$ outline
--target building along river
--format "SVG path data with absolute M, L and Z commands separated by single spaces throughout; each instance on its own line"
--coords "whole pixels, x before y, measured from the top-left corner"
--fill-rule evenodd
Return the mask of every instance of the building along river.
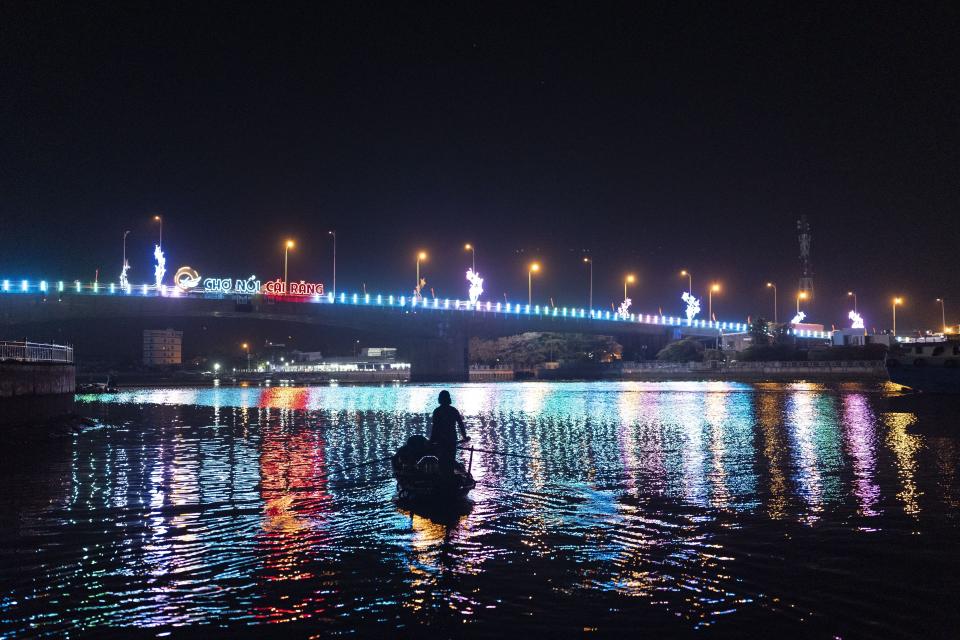
M 253 637 L 345 632 L 382 636 L 431 628 L 437 636 L 522 634 L 636 634 L 684 636 L 943 637 L 955 634 L 960 586 L 960 445 L 950 429 L 925 429 L 912 414 L 887 412 L 883 385 L 693 382 L 504 383 L 448 385 L 478 448 L 526 454 L 529 458 L 478 452 L 472 462 L 478 485 L 468 502 L 449 510 L 411 511 L 394 503 L 395 486 L 387 463 L 361 464 L 388 456 L 413 433 L 425 433 L 440 385 L 277 387 L 146 388 L 77 397 L 77 410 L 100 424 L 74 434 L 21 436 L 3 447 L 2 464 L 0 637 L 119 633 L 135 626 L 179 638 L 246 631 Z

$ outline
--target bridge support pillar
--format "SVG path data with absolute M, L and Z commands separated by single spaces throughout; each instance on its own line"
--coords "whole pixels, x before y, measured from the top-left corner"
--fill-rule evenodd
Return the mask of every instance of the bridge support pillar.
M 404 341 L 401 356 L 411 363 L 410 379 L 413 382 L 463 382 L 469 380 L 469 340 L 466 332 L 461 330 L 441 331 L 441 335 L 437 337 L 411 338 Z

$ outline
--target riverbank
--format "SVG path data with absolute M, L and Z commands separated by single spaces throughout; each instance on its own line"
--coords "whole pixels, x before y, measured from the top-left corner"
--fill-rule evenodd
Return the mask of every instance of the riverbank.
M 722 362 L 716 361 L 680 363 L 650 361 L 601 364 L 589 364 L 530 370 L 471 368 L 469 374 L 470 382 L 508 382 L 520 380 L 567 381 L 581 380 L 638 381 L 705 380 L 756 382 L 786 382 L 800 380 L 817 381 L 882 382 L 890 379 L 883 361 Z M 340 383 L 387 383 L 410 382 L 409 370 L 385 371 L 309 372 L 232 373 L 215 376 L 209 373 L 179 371 L 175 372 L 84 373 L 77 376 L 80 383 L 103 382 L 109 377 L 111 385 L 119 388 L 151 386 L 173 387 L 184 386 L 213 386 L 217 384 L 246 385 L 302 385 Z
M 5 427 L 28 423 L 42 422 L 70 414 L 74 406 L 75 376 L 74 366 L 70 364 L 42 362 L 24 362 L 6 361 L 0 363 L 0 425 Z

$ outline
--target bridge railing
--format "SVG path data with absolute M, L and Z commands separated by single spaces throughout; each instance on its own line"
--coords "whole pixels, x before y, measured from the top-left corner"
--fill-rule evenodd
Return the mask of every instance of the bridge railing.
M 26 362 L 73 363 L 73 348 L 69 346 L 43 343 L 36 343 L 24 341 L 0 341 L 0 361 L 8 360 Z

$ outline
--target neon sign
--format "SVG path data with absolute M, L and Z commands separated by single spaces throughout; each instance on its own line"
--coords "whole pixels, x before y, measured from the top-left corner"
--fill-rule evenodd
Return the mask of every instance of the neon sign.
M 205 291 L 215 293 L 256 294 L 260 292 L 261 284 L 254 274 L 248 278 L 244 279 L 219 278 L 211 277 L 203 279 L 203 287 Z
M 285 287 L 284 283 L 280 278 L 264 283 L 261 289 L 262 293 L 268 295 L 285 295 L 300 296 L 323 295 L 324 291 L 324 287 L 323 283 L 309 283 L 302 280 L 298 282 L 290 282 L 288 287 Z

